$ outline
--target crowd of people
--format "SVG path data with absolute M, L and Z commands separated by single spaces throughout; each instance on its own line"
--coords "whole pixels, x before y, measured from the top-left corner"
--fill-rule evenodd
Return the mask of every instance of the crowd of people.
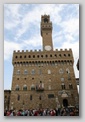
M 64 106 L 63 108 L 59 108 L 58 110 L 58 108 L 54 109 L 48 109 L 50 108 L 44 109 L 33 109 L 19 110 L 5 110 L 4 112 L 4 116 L 79 116 L 79 109 L 75 107 L 74 108 L 70 108 L 66 107 L 66 109 Z

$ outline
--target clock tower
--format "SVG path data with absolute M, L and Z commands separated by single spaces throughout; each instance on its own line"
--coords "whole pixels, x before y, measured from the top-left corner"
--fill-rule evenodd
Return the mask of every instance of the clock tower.
M 52 22 L 50 20 L 50 16 L 48 15 L 43 15 L 45 16 L 41 16 L 41 33 L 43 45 L 43 51 L 49 51 L 53 50 L 52 37 Z

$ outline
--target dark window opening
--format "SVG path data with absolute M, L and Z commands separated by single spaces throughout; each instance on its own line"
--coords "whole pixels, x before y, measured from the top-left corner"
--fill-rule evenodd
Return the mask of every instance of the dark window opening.
M 32 95 L 30 95 L 30 100 L 32 100 Z
M 35 58 L 35 55 L 33 55 L 33 58 Z
M 66 54 L 63 55 L 66 57 Z
M 48 98 L 54 98 L 54 94 L 48 94 Z
M 15 58 L 18 58 L 18 56 L 15 56 Z
M 52 57 L 52 55 L 49 56 Z
M 20 99 L 20 95 L 18 95 L 17 98 L 18 102 Z
M 70 54 L 67 55 L 70 57 Z
M 22 56 L 19 57 L 22 58 Z
M 23 57 L 26 58 L 26 55 Z
M 62 89 L 65 89 L 65 85 L 61 85 Z

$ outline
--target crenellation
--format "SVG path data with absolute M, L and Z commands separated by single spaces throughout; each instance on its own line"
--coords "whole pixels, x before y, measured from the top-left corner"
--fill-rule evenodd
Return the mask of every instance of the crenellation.
M 28 52 L 28 50 L 25 51 Z

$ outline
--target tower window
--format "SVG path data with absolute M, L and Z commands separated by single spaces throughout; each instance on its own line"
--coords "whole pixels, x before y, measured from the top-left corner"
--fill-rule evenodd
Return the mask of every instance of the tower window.
M 52 55 L 49 56 L 52 57 Z
M 58 55 L 61 57 L 61 54 Z
M 48 57 L 48 55 L 44 55 L 47 57 Z
M 63 55 L 66 57 L 66 54 Z
M 43 57 L 43 55 L 40 56 Z
M 40 94 L 39 99 L 40 101 L 42 99 Z
M 57 57 L 57 54 L 55 54 L 55 57 Z
M 33 58 L 35 58 L 35 55 L 33 55 Z
M 26 58 L 26 55 L 23 57 Z
M 18 56 L 15 56 L 15 58 L 18 58 Z
M 39 58 L 39 55 L 36 56 Z
M 70 57 L 70 54 L 67 55 Z
M 22 56 L 19 57 L 22 58 Z
M 30 54 L 28 57 L 29 58 L 31 58 Z

